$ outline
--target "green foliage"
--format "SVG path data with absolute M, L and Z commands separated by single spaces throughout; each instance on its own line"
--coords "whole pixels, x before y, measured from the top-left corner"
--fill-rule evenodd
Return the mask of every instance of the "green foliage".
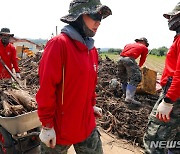
M 157 49 L 155 48 L 151 50 L 150 51 L 151 56 L 152 55 L 161 56 L 165 56 L 168 50 L 168 48 L 164 46 Z
M 116 48 L 118 49 L 113 48 L 109 48 L 111 49 L 108 49 L 108 53 L 112 53 L 119 54 L 122 52 L 122 49 Z

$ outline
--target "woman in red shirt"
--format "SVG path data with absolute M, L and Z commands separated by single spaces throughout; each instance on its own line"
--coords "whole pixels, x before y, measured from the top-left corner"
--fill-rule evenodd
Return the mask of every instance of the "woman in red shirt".
M 102 154 L 102 144 L 99 135 L 99 133 L 96 128 L 95 115 L 100 116 L 102 115 L 102 110 L 95 106 L 95 92 L 97 77 L 98 54 L 96 49 L 94 46 L 94 41 L 92 38 L 96 33 L 102 19 L 106 18 L 107 16 L 111 15 L 111 10 L 106 6 L 101 4 L 99 0 L 73 0 L 70 4 L 69 14 L 61 18 L 62 22 L 69 23 L 61 30 L 61 34 L 51 39 L 46 46 L 39 66 L 40 88 L 37 93 L 36 97 L 38 105 L 38 112 L 39 118 L 42 123 L 42 129 L 40 134 L 40 138 L 42 142 L 42 153 L 65 153 L 73 143 L 76 153 L 91 153 Z

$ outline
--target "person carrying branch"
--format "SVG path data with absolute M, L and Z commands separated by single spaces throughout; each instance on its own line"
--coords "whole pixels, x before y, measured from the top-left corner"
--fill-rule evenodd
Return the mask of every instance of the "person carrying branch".
M 168 154 L 179 154 L 180 152 L 180 95 L 180 1 L 172 11 L 162 15 L 168 20 L 168 24 L 169 30 L 175 31 L 176 33 L 174 40 L 166 55 L 165 66 L 161 79 L 162 92 L 152 111 L 149 116 L 149 119 L 143 140 L 144 142 L 145 152 L 148 154 L 166 154 L 168 150 Z
M 16 51 L 15 47 L 9 42 L 11 37 L 12 37 L 15 35 L 10 33 L 10 29 L 8 28 L 2 28 L 0 32 L 0 57 L 10 70 L 11 72 L 13 68 L 14 68 L 16 72 L 16 76 L 17 78 L 21 78 L 20 74 L 20 70 L 18 66 L 17 60 Z M 11 78 L 11 75 L 10 74 L 3 65 L 4 64 L 0 63 L 0 79 Z
M 39 69 L 40 87 L 36 95 L 36 99 L 38 104 L 38 114 L 39 118 L 42 123 L 42 129 L 40 133 L 41 147 L 41 153 L 46 154 L 59 153 L 66 154 L 72 144 L 77 154 L 102 154 L 103 152 L 99 132 L 96 127 L 95 116 L 102 117 L 102 109 L 96 106 L 95 95 L 95 91 L 97 79 L 97 73 L 98 57 L 97 50 L 94 46 L 94 41 L 92 38 L 96 33 L 102 20 L 112 14 L 110 8 L 105 5 L 102 5 L 99 0 L 73 0 L 70 4 L 68 15 L 62 17 L 60 20 L 68 24 L 61 30 L 61 35 L 56 36 L 49 40 L 45 48 L 40 64 Z
M 120 54 L 120 58 L 118 62 L 118 66 L 119 76 L 122 87 L 123 93 L 123 97 L 125 97 L 125 101 L 136 105 L 141 105 L 141 102 L 135 100 L 134 97 L 136 90 L 136 89 L 138 85 L 141 81 L 142 77 L 140 68 L 144 63 L 146 59 L 148 52 L 148 48 L 147 48 L 149 45 L 148 41 L 145 37 L 141 37 L 143 38 L 135 39 L 135 43 L 127 44 L 124 48 Z M 136 63 L 135 59 L 139 58 L 140 56 L 139 65 Z

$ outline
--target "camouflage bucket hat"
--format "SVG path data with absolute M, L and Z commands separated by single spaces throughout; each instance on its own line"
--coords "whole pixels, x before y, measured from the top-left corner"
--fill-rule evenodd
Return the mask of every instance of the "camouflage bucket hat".
M 108 6 L 104 5 L 101 4 L 100 0 L 72 0 L 71 4 L 70 2 L 69 10 L 69 14 L 65 16 L 61 17 L 61 19 L 60 20 L 66 23 L 70 23 L 71 22 L 76 21 L 76 20 L 80 15 L 85 14 L 93 14 L 98 12 L 101 11 L 102 15 L 102 17 L 103 19 L 112 14 L 112 12 L 110 8 Z
M 135 42 L 139 42 L 144 41 L 146 45 L 147 48 L 149 45 L 148 41 L 145 37 L 141 37 L 143 38 L 135 39 Z
M 162 15 L 167 19 L 170 19 L 170 16 L 175 16 L 179 14 L 180 14 L 180 2 L 178 2 L 178 3 L 172 11 L 168 13 Z

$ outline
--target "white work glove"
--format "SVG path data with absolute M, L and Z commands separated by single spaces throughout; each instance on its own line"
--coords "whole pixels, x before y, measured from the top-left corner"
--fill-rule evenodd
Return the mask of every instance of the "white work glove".
M 16 77 L 20 79 L 21 79 L 20 73 L 16 73 Z
M 162 121 L 167 122 L 170 120 L 170 114 L 172 110 L 173 106 L 173 104 L 167 103 L 163 100 L 159 105 L 157 109 L 156 118 L 157 118 Z
M 93 106 L 95 117 L 99 117 L 97 118 L 102 117 L 102 109 L 98 107 L 94 106 Z
M 56 134 L 54 128 L 42 128 L 42 129 L 39 136 L 40 140 L 48 147 L 54 148 L 56 144 Z
M 118 84 L 119 85 L 121 84 L 116 80 L 118 79 L 111 79 L 109 82 L 109 88 L 113 89 L 117 88 Z

